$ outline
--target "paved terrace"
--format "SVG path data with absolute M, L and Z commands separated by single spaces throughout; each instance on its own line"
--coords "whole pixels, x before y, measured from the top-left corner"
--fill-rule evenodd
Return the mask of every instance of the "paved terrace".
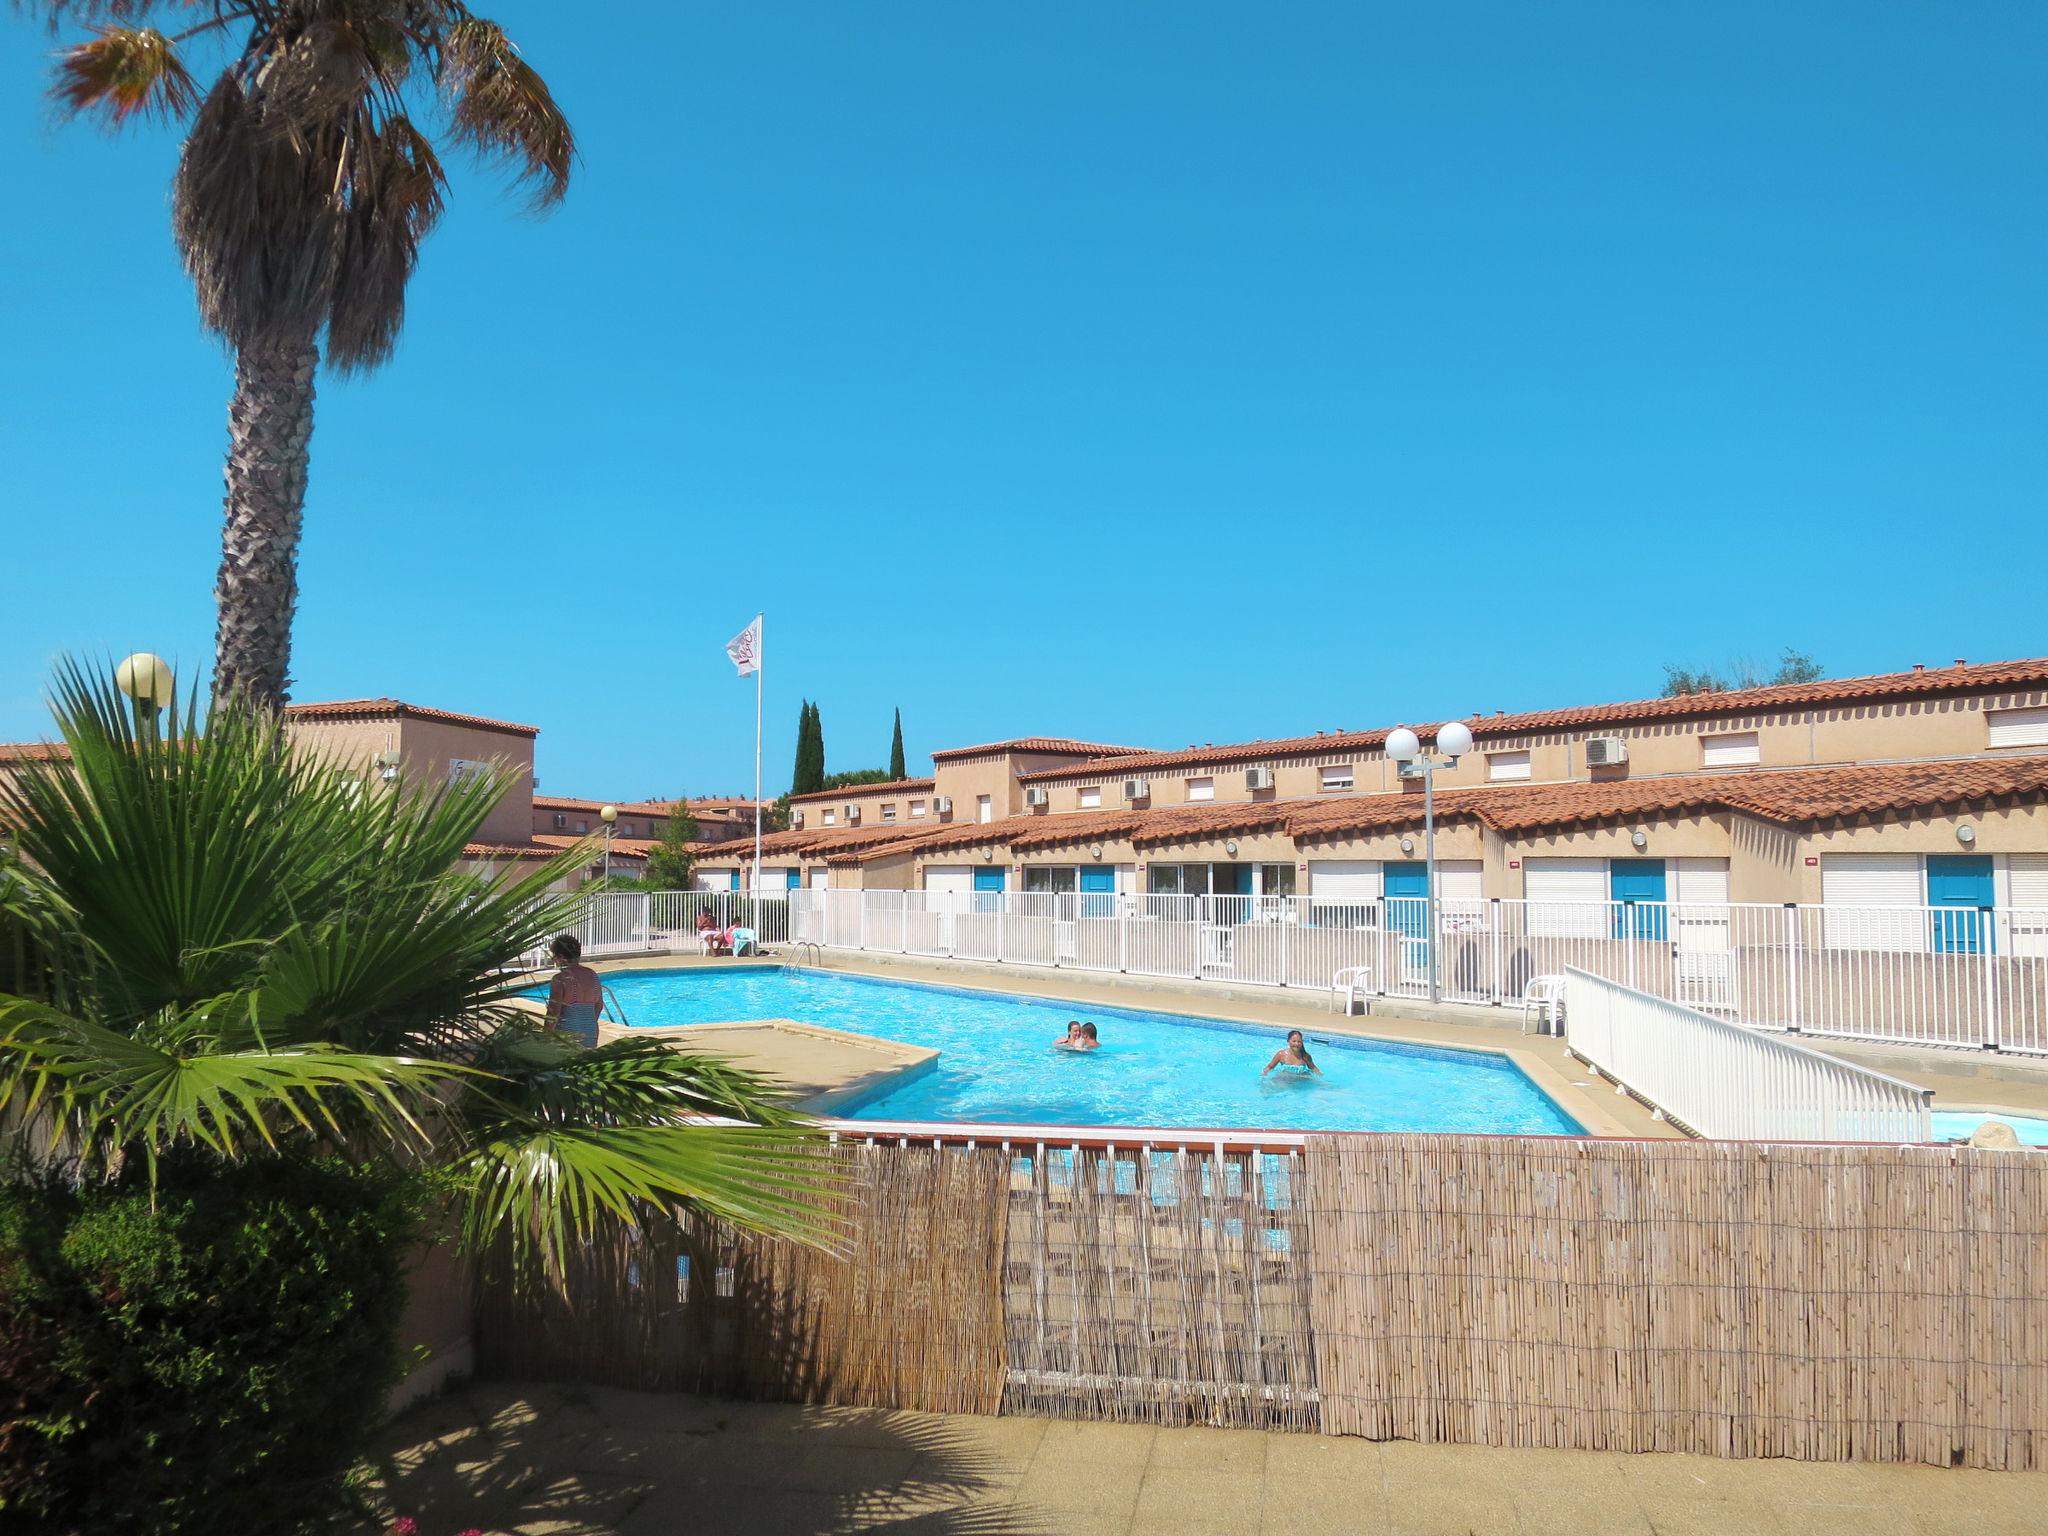
M 422 1536 L 452 1536 L 473 1526 L 493 1536 L 678 1536 L 706 1532 L 801 1536 L 843 1532 L 1153 1536 L 1355 1533 L 1368 1536 L 1892 1536 L 2036 1536 L 2048 1505 L 2048 1474 L 1438 1446 L 1237 1430 L 1187 1429 L 722 1402 L 687 1396 L 546 1385 L 475 1384 L 412 1412 L 388 1431 L 369 1492 L 382 1520 L 412 1515 Z

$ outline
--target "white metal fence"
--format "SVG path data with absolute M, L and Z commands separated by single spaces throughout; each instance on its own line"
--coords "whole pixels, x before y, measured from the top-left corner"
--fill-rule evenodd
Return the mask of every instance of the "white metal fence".
M 1432 960 L 1440 967 L 1442 997 L 1462 1003 L 1514 1005 L 1533 978 L 1577 970 L 1741 1024 L 1770 1030 L 1877 1041 L 2048 1054 L 2048 909 L 1443 900 L 1432 945 L 1423 898 L 1329 899 L 1306 896 L 1221 896 L 803 889 L 762 892 L 614 893 L 593 897 L 575 931 L 591 954 L 695 951 L 700 912 L 717 928 L 752 926 L 763 946 L 805 941 L 831 948 L 1328 991 L 1338 970 L 1365 967 L 1368 993 L 1425 998 Z
M 1331 900 L 1312 897 L 802 890 L 789 892 L 790 938 L 840 948 L 1328 991 L 1339 969 L 1366 967 L 1369 992 L 1394 997 L 1426 997 L 1432 958 L 1440 968 L 1443 997 L 1464 1003 L 1514 1005 L 1534 978 L 1576 969 L 1749 1026 L 1819 1036 L 2048 1054 L 2048 912 L 2038 909 L 1474 900 L 1440 901 L 1436 944 L 1429 942 L 1427 904 L 1422 898 Z
M 1924 1142 L 1931 1139 L 1930 1091 L 1573 967 L 1568 970 L 1567 1042 L 1573 1053 L 1699 1134 L 1715 1138 L 1814 1141 Z

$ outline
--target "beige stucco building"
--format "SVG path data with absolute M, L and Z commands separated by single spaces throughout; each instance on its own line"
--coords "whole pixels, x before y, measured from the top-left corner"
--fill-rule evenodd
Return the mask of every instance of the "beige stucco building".
M 2048 908 L 2048 659 L 2036 659 L 1468 719 L 1474 749 L 1436 774 L 1438 895 L 1463 900 L 1888 903 L 1961 902 Z M 1128 894 L 1294 894 L 1343 901 L 1422 893 L 1423 792 L 1384 752 L 1390 728 L 1154 751 L 1037 737 L 933 753 L 933 776 L 796 798 L 802 822 L 763 844 L 763 887 L 1112 891 Z M 705 885 L 742 883 L 752 848 L 704 846 L 699 871 Z M 1437 725 L 1414 728 L 1430 743 Z

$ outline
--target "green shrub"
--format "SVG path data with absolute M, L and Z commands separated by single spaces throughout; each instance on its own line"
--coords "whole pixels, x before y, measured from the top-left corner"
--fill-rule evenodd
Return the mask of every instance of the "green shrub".
M 83 1191 L 56 1184 L 0 1189 L 0 1528 L 21 1533 L 125 1532 L 271 1536 L 315 1527 L 348 1511 L 345 1482 L 402 1367 L 396 1336 L 405 1299 L 404 1259 L 419 1227 L 420 1192 L 416 1184 L 331 1161 L 307 1164 L 278 1161 L 202 1169 L 165 1166 L 154 1196 L 142 1178 Z

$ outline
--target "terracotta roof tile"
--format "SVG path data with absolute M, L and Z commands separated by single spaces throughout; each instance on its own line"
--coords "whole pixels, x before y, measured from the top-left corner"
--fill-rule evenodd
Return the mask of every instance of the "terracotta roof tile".
M 601 836 L 577 836 L 535 833 L 531 841 L 553 851 L 560 851 L 582 844 L 591 844 L 593 858 L 602 857 L 605 842 Z M 611 850 L 614 857 L 645 859 L 649 850 L 659 845 L 655 840 L 614 836 L 611 842 Z
M 1789 825 L 1809 826 L 1864 817 L 1927 814 L 1945 809 L 2036 798 L 2048 793 L 2048 756 L 1754 771 L 1617 781 L 1444 790 L 1436 796 L 1439 820 L 1475 820 L 1496 831 L 1513 834 L 1555 827 L 1596 825 L 1631 819 L 1734 811 Z M 1420 825 L 1424 816 L 1420 792 L 1296 803 L 1285 823 L 1296 840 L 1312 840 Z
M 1070 753 L 1106 758 L 1145 753 L 1148 749 L 1086 742 L 1068 738 L 1034 736 L 939 750 L 931 754 L 934 762 L 967 756 L 1011 752 Z
M 1384 745 L 1387 729 L 1366 731 L 1317 733 L 1305 736 L 1142 753 L 1021 774 L 1019 780 L 1026 783 L 1087 777 L 1140 775 L 1158 770 L 1182 766 L 1224 766 L 1313 753 L 1340 753 L 1378 750 Z
M 1465 722 L 1480 740 L 1577 727 L 1615 726 L 1644 721 L 1737 716 L 1764 710 L 1827 706 L 1915 697 L 1933 697 L 2019 687 L 2048 686 L 2048 658 L 2035 658 L 1691 695 L 1467 718 Z M 1019 775 L 1027 783 L 1139 774 L 1173 768 L 1253 764 L 1278 758 L 1350 752 L 1380 752 L 1392 727 L 1358 731 L 1340 731 L 1112 757 Z M 1429 723 L 1412 726 L 1425 741 L 1433 740 L 1439 724 Z
M 1477 737 L 1589 725 L 1750 713 L 1763 710 L 1985 691 L 2000 688 L 2048 684 L 2048 657 L 1969 665 L 1956 665 L 1866 676 L 1548 710 L 1466 719 Z
M 70 761 L 71 753 L 68 744 L 61 742 L 30 742 L 26 743 L 0 743 L 0 763 L 40 761 Z
M 816 791 L 788 797 L 793 805 L 890 792 L 910 792 L 933 789 L 934 778 L 913 778 L 869 784 L 847 785 L 835 789 Z
M 286 720 L 421 719 L 532 737 L 539 735 L 539 727 L 513 723 L 477 716 L 412 705 L 388 698 L 376 698 L 286 705 L 284 712 Z

